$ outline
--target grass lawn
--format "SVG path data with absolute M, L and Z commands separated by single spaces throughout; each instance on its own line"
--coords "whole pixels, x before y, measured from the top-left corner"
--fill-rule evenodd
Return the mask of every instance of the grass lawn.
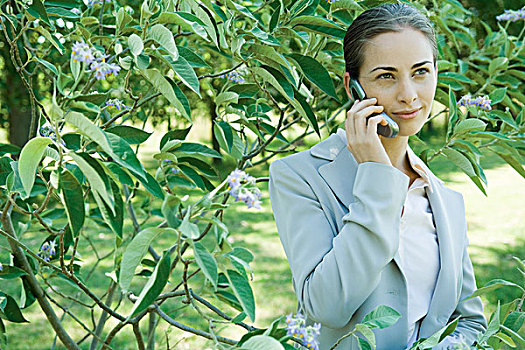
M 462 193 L 465 199 L 470 245 L 469 249 L 476 273 L 478 286 L 482 286 L 492 279 L 503 278 L 522 284 L 522 279 L 511 256 L 525 257 L 525 205 L 525 180 L 512 169 L 493 156 L 488 156 L 483 164 L 488 182 L 488 197 L 484 196 L 465 174 L 459 172 L 444 159 L 438 158 L 429 165 L 433 171 L 453 189 Z M 263 205 L 261 210 L 248 209 L 240 203 L 232 203 L 233 208 L 225 212 L 224 220 L 230 230 L 230 239 L 233 244 L 250 249 L 254 254 L 252 285 L 256 300 L 256 327 L 267 327 L 275 318 L 295 311 L 296 301 L 292 288 L 290 271 L 276 231 L 267 190 L 267 183 L 261 183 Z M 6 323 L 11 349 L 50 349 L 53 343 L 54 334 L 41 312 L 36 303 L 23 312 L 31 324 Z M 167 349 L 167 340 L 171 349 L 202 349 L 213 348 L 213 343 L 195 335 L 161 324 L 156 334 L 157 349 Z M 174 300 L 165 306 L 173 318 L 207 331 L 207 325 L 194 310 Z M 111 271 L 114 259 L 110 257 L 99 263 L 90 283 L 97 294 L 101 295 L 107 288 L 110 279 L 104 274 Z M 100 246 L 100 255 L 111 252 L 112 236 L 90 221 L 88 232 L 93 241 Z M 498 299 L 503 303 L 519 296 L 517 292 L 505 289 L 494 292 L 483 300 L 487 317 L 494 309 Z M 136 349 L 132 330 L 128 326 L 112 343 L 113 349 Z M 246 332 L 241 328 L 218 324 L 215 330 L 223 336 L 238 339 Z M 80 249 L 84 263 L 83 269 L 87 272 L 97 260 L 85 241 Z M 66 315 L 65 325 L 76 341 L 86 333 Z M 44 237 L 42 233 L 29 232 L 23 237 L 34 247 Z M 174 237 L 161 237 L 157 243 L 158 251 L 172 244 Z M 65 294 L 74 295 L 76 291 L 57 280 L 52 280 Z M 74 311 L 89 320 L 91 310 L 75 307 Z M 146 217 L 148 202 L 141 209 L 139 202 L 136 206 L 139 218 Z M 119 312 L 126 315 L 132 305 L 129 301 L 123 301 Z M 203 287 L 203 280 L 196 279 L 191 285 L 197 292 Z M 177 269 L 172 275 L 171 284 L 178 283 L 181 270 Z M 258 176 L 267 176 L 267 169 L 256 169 L 251 174 Z M 222 309 L 233 317 L 239 313 L 225 305 Z M 0 249 L 0 260 L 7 261 L 7 253 Z M 204 292 L 205 296 L 216 305 L 222 304 Z M 143 285 L 143 280 L 134 278 L 135 287 Z M 89 349 L 90 339 L 82 344 L 82 349 Z M 97 320 L 100 314 L 97 308 L 92 319 Z M 115 322 L 109 322 L 105 335 L 111 329 Z M 143 331 L 147 329 L 147 320 L 143 320 Z M 211 244 L 212 236 L 202 243 Z M 55 349 L 63 349 L 59 341 Z M 7 243 L 0 239 L 0 246 Z

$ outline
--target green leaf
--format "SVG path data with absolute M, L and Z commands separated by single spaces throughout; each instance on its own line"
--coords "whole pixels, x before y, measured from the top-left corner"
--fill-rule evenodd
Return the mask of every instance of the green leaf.
M 140 70 L 144 70 L 148 68 L 151 60 L 150 59 L 149 55 L 145 54 L 141 54 L 139 55 L 134 57 L 134 61 L 136 65 Z M 125 61 L 125 58 L 123 58 L 123 63 L 127 64 L 125 65 L 132 64 Z
M 63 202 L 66 210 L 68 221 L 73 237 L 77 237 L 80 230 L 84 226 L 85 214 L 83 192 L 80 184 L 76 177 L 68 170 L 64 169 L 59 176 L 59 187 L 61 191 Z
M 292 54 L 288 56 L 294 59 L 298 63 L 301 70 L 308 80 L 309 80 L 318 87 L 324 92 L 328 95 L 339 101 L 334 86 L 333 82 L 328 72 L 321 63 L 320 63 L 315 59 L 311 57 L 298 54 Z
M 130 175 L 117 164 L 112 162 L 106 162 L 105 165 L 115 176 L 117 181 L 118 182 L 124 185 L 126 185 L 130 187 L 134 187 L 135 185 Z
M 31 5 L 27 8 L 27 12 L 32 16 L 43 21 L 53 29 L 54 28 L 50 21 L 47 13 L 43 3 L 39 0 L 34 0 Z
M 93 195 L 98 205 L 98 208 L 100 211 L 104 220 L 114 233 L 120 238 L 122 238 L 123 226 L 124 209 L 124 205 L 121 194 L 120 189 L 116 183 L 110 178 L 109 179 L 114 201 L 113 211 L 107 204 L 100 199 L 98 193 L 94 192 Z
M 355 335 L 352 335 L 357 338 L 358 342 L 359 349 L 364 350 L 371 350 L 373 349 L 369 343 L 364 339 L 360 338 Z
M 14 298 L 0 291 L 0 315 L 4 318 L 11 322 L 18 323 L 22 323 L 29 322 L 23 316 L 21 312 L 19 307 Z
M 225 150 L 226 152 L 230 153 L 233 143 L 233 132 L 231 126 L 227 122 L 221 121 L 214 121 L 213 131 L 216 138 L 221 148 Z
M 167 79 L 172 87 L 177 98 L 178 98 L 182 105 L 185 111 L 186 115 L 191 116 L 191 110 L 189 102 L 187 98 L 180 88 L 178 86 L 171 78 L 167 77 Z
M 375 335 L 371 328 L 364 324 L 355 324 L 355 329 L 362 334 L 366 339 L 373 349 L 375 349 L 376 345 L 376 340 Z
M 0 348 L 3 349 L 7 349 L 7 344 L 8 346 L 7 339 L 7 333 L 5 327 L 1 318 L 0 319 Z
M 150 245 L 160 234 L 165 233 L 172 235 L 172 241 L 177 237 L 177 232 L 171 228 L 164 228 L 150 227 L 139 232 L 127 246 L 124 252 L 120 266 L 119 285 L 123 292 L 129 291 L 129 288 L 136 269 L 146 254 Z
M 525 178 L 525 170 L 522 165 L 520 161 L 514 156 L 510 154 L 507 154 L 497 151 L 493 148 L 489 148 L 490 150 L 494 152 L 504 160 L 515 170 L 523 177 Z
M 364 317 L 362 323 L 372 328 L 379 328 L 381 329 L 389 327 L 397 322 L 401 315 L 397 311 L 390 307 L 384 305 L 380 305 L 373 310 Z
M 146 180 L 145 170 L 128 143 L 124 140 L 115 134 L 111 133 L 106 133 L 106 137 L 115 156 L 113 160 L 117 163 L 126 168 L 134 175 L 139 179 Z
M 501 332 L 496 334 L 492 337 L 496 338 L 500 340 L 507 345 L 513 348 L 516 348 L 516 345 L 512 339 L 512 338 L 505 334 Z
M 185 175 L 194 182 L 197 186 L 203 190 L 206 190 L 206 186 L 203 180 L 199 174 L 192 168 L 181 164 L 178 165 L 178 166 L 184 175 Z
M 338 39 L 343 39 L 346 33 L 346 31 L 339 26 L 334 22 L 319 16 L 299 16 L 294 18 L 290 21 L 289 26 L 294 27 L 300 27 L 295 29 L 301 29 L 327 35 L 334 37 Z
M 467 157 L 461 152 L 456 150 L 449 147 L 445 147 L 442 152 L 448 159 L 470 177 L 476 177 L 476 173 L 471 163 Z
M 148 281 L 142 290 L 130 313 L 129 319 L 137 315 L 146 309 L 150 305 L 151 305 L 160 294 L 168 281 L 170 275 L 171 265 L 171 259 L 168 251 L 164 251 L 163 255 L 159 261 Z
M 239 350 L 285 350 L 282 344 L 274 338 L 266 335 L 255 335 L 247 340 L 242 346 Z
M 197 143 L 187 142 L 183 142 L 179 147 L 174 150 L 178 152 L 186 154 L 197 154 L 210 157 L 217 158 L 222 158 L 222 157 L 219 153 L 212 149 L 204 145 Z
M 165 97 L 187 120 L 191 122 L 191 117 L 187 114 L 186 110 L 181 102 L 177 97 L 171 85 L 167 79 L 156 69 L 149 69 L 145 70 L 140 70 L 141 74 L 153 85 L 153 87 Z
M 465 133 L 472 131 L 482 131 L 486 128 L 486 123 L 479 119 L 471 118 L 463 120 L 462 121 L 458 123 L 454 130 L 454 134 L 458 134 Z
M 37 137 L 28 141 L 21 152 L 18 164 L 18 169 L 21 181 L 26 194 L 25 199 L 29 196 L 35 180 L 37 168 L 44 154 L 45 148 L 53 142 L 49 138 L 41 137 Z
M 489 68 L 489 74 L 491 77 L 495 73 L 500 70 L 504 70 L 507 68 L 508 64 L 508 58 L 506 57 L 499 57 L 490 61 Z
M 77 20 L 79 19 L 79 15 L 78 15 L 74 13 L 69 10 L 59 7 L 49 7 L 49 5 L 46 1 L 46 10 L 49 16 L 50 17 L 56 19 L 56 17 Z
M 516 287 L 525 292 L 525 290 L 520 286 L 512 282 L 507 281 L 502 279 L 494 279 L 489 282 L 484 286 L 483 287 L 478 289 L 469 297 L 466 300 L 479 296 L 500 288 L 508 286 L 512 287 Z
M 237 93 L 230 91 L 226 91 L 221 93 L 217 96 L 215 100 L 215 104 L 218 105 L 225 103 L 238 103 L 238 100 L 239 96 Z
M 161 211 L 168 224 L 168 226 L 175 229 L 179 227 L 182 222 L 178 217 L 179 213 L 180 203 L 181 203 L 180 199 L 176 196 L 169 193 L 164 199 L 163 203 L 161 207 Z
M 162 149 L 167 142 L 171 140 L 184 140 L 190 131 L 191 130 L 191 126 L 185 129 L 177 129 L 171 130 L 165 134 L 162 138 L 160 142 L 160 149 Z
M 16 154 L 20 153 L 21 149 L 19 146 L 10 144 L 2 143 L 0 143 L 0 155 L 9 154 Z
M 452 80 L 460 82 L 462 82 L 470 84 L 476 84 L 476 82 L 463 75 L 459 73 L 453 72 L 441 72 L 443 73 L 438 73 L 438 79 L 441 81 L 448 81 Z
M 47 68 L 52 72 L 58 77 L 58 72 L 55 66 L 49 62 L 43 59 L 36 57 L 35 58 L 36 60 Z
M 295 89 L 294 91 L 295 99 L 299 102 L 299 106 L 303 107 L 302 108 L 298 110 L 302 113 L 301 114 L 306 120 L 313 128 L 319 137 L 320 138 L 321 138 L 320 131 L 315 114 L 304 96 L 302 96 L 299 92 L 295 93 L 296 91 Z
M 457 102 L 454 94 L 451 87 L 449 87 L 449 116 L 448 123 L 447 140 L 449 139 L 452 134 L 454 130 L 455 124 L 458 119 L 458 111 Z
M 65 53 L 65 49 L 58 39 L 42 26 L 38 26 L 34 29 L 42 35 L 56 48 L 58 52 L 62 55 Z
M 161 45 L 167 52 L 171 54 L 171 57 L 176 61 L 179 57 L 178 51 L 175 43 L 173 35 L 170 30 L 165 27 L 161 24 L 155 24 L 149 31 L 148 35 L 148 39 L 152 39 Z
M 98 173 L 94 167 L 79 154 L 72 152 L 67 153 L 76 163 L 91 186 L 92 190 L 100 195 L 104 202 L 110 206 L 110 208 L 114 208 L 114 204 L 112 199 L 110 197 L 108 190 L 106 186 L 107 178 L 105 179 Z
M 285 79 L 283 75 L 271 67 L 265 66 L 264 68 L 258 67 L 252 67 L 251 70 L 262 78 L 264 82 L 267 82 L 277 90 L 285 97 L 289 100 L 294 100 L 294 92 L 291 84 Z
M 106 153 L 115 158 L 116 158 L 103 131 L 82 114 L 77 112 L 69 112 L 67 115 L 66 120 L 77 128 L 77 131 L 81 134 L 87 137 L 98 144 L 102 149 Z
M 226 273 L 227 278 L 234 293 L 237 298 L 241 304 L 244 312 L 247 314 L 250 319 L 254 322 L 255 318 L 255 303 L 254 299 L 253 292 L 249 284 L 248 280 L 236 271 L 228 269 Z
M 201 97 L 198 77 L 195 72 L 191 65 L 187 62 L 185 58 L 180 55 L 176 61 L 172 57 L 165 55 L 167 56 L 163 56 L 169 63 L 174 71 L 184 84 Z
M 4 265 L 2 270 L 0 272 L 0 279 L 14 279 L 23 276 L 28 274 L 23 270 L 17 267 L 13 266 L 8 266 Z
M 146 141 L 150 137 L 152 133 L 145 132 L 145 131 L 134 127 L 122 125 L 112 126 L 104 131 L 117 135 L 123 139 L 130 144 L 140 144 Z
M 192 240 L 191 242 L 194 253 L 198 266 L 200 267 L 204 274 L 213 285 L 216 290 L 217 286 L 218 277 L 217 264 L 215 259 L 201 243 Z
M 128 46 L 130 50 L 130 51 L 134 56 L 138 56 L 139 55 L 143 52 L 144 46 L 142 39 L 137 35 L 135 34 L 131 34 L 128 38 Z
M 497 307 L 496 311 L 492 314 L 489 323 L 485 332 L 481 337 L 480 341 L 481 343 L 487 341 L 488 339 L 499 331 L 501 323 L 500 322 L 500 302 L 498 301 Z
M 192 50 L 189 49 L 185 47 L 178 47 L 180 57 L 183 57 L 191 66 L 196 68 L 203 67 L 210 67 L 205 61 Z
M 513 311 L 507 316 L 507 317 L 504 322 L 504 325 L 509 328 L 517 332 L 519 331 L 525 322 L 525 312 Z M 1 274 L 0 277 L 1 279 Z
M 190 211 L 189 209 L 184 217 L 182 222 L 178 229 L 182 234 L 183 237 L 192 239 L 196 239 L 200 236 L 200 232 L 198 226 L 195 224 L 189 221 L 189 217 Z
M 491 104 L 493 105 L 498 103 L 502 101 L 506 95 L 507 87 L 503 87 L 505 88 L 499 88 L 492 91 L 489 95 L 489 99 L 491 100 Z
M 452 329 L 452 331 L 456 328 L 460 317 L 458 317 L 450 323 L 436 332 L 431 336 L 420 343 L 420 348 L 423 349 L 429 349 L 433 348 L 437 345 L 445 338 L 444 334 L 448 332 Z
M 140 178 L 138 179 L 141 183 L 146 189 L 146 190 L 152 194 L 156 197 L 162 199 L 164 199 L 165 196 L 163 191 L 156 179 L 148 173 L 146 171 L 145 176 L 146 174 L 146 179 L 145 181 Z

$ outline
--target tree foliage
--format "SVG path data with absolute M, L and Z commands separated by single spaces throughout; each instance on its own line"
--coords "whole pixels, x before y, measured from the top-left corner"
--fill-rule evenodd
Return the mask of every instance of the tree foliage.
M 221 219 L 231 197 L 256 207 L 260 196 L 254 179 L 241 172 L 294 149 L 297 142 L 311 134 L 333 131 L 336 117 L 347 103 L 341 81 L 345 66 L 341 47 L 346 28 L 359 13 L 379 2 L 343 0 L 328 2 L 317 0 L 243 2 L 239 1 L 145 0 L 139 4 L 92 0 L 87 4 L 72 0 L 0 1 L 1 29 L 9 50 L 9 58 L 30 96 L 31 140 L 22 148 L 0 144 L 2 235 L 6 237 L 12 259 L 0 274 L 6 284 L 23 282 L 23 298 L 1 293 L 0 318 L 10 322 L 26 322 L 22 310 L 36 301 L 66 348 L 79 348 L 51 307 L 50 302 L 70 315 L 87 333 L 96 348 L 97 343 L 107 348 L 123 327 L 132 327 L 139 349 L 146 346 L 139 324 L 148 316 L 215 341 L 217 347 L 241 347 L 245 349 L 290 348 L 289 340 L 303 342 L 286 335 L 278 319 L 265 331 L 244 323 L 245 318 L 255 321 L 255 303 L 250 281 L 252 252 L 228 242 L 229 229 Z M 447 116 L 447 132 L 438 151 L 423 145 L 420 155 L 426 162 L 443 155 L 463 171 L 485 194 L 486 180 L 480 161 L 486 149 L 496 153 L 525 178 L 522 157 L 525 153 L 525 126 L 523 84 L 525 62 L 523 29 L 516 35 L 509 35 L 506 22 L 493 29 L 455 0 L 413 3 L 437 25 L 439 82 L 436 99 L 444 108 L 431 118 Z M 89 279 L 83 280 L 79 256 L 93 227 L 112 236 L 105 243 L 114 247 L 107 257 L 99 257 L 94 244 L 90 245 L 99 260 L 113 257 L 106 300 L 94 293 Z M 523 324 L 522 299 L 494 315 L 491 328 L 478 342 L 524 342 L 518 332 Z M 123 125 L 131 117 L 144 123 L 159 116 L 172 119 L 174 126 L 164 135 L 155 154 L 156 166 L 152 175 L 136 155 L 140 145 L 148 142 L 150 134 L 135 126 Z M 222 154 L 201 143 L 187 140 L 199 101 L 210 98 L 217 113 L 213 129 Z M 97 307 L 103 315 L 93 328 L 64 306 L 69 299 L 42 289 L 57 280 L 67 280 L 92 306 L 73 298 L 78 307 Z M 209 323 L 209 330 L 198 329 L 171 314 L 165 306 L 174 300 L 181 301 Z M 243 328 L 247 332 L 240 341 L 222 337 L 214 331 L 217 320 L 201 310 L 210 310 L 223 321 Z M 225 179 L 220 178 L 210 160 L 231 157 L 239 170 Z M 355 329 L 373 343 L 373 328 L 378 327 L 380 311 Z M 491 101 L 491 107 L 456 102 L 469 93 L 472 99 L 486 95 Z M 453 330 L 453 325 L 418 347 L 431 346 Z M 41 245 L 31 247 L 23 233 L 38 232 Z M 102 339 L 107 316 L 119 323 Z M 137 221 L 137 206 L 148 212 L 144 222 Z M 167 247 L 158 244 L 160 236 L 168 236 L 173 244 Z M 5 328 L 0 320 L 0 345 L 6 342 Z M 138 266 L 147 280 L 142 284 L 135 278 Z M 116 294 L 124 297 L 123 304 L 111 305 Z M 146 195 L 146 202 L 138 203 L 136 192 Z M 189 197 L 190 189 L 200 189 L 199 195 Z M 291 127 L 303 132 L 292 138 Z M 388 326 L 398 319 L 390 312 Z M 152 325 L 147 338 L 155 333 Z

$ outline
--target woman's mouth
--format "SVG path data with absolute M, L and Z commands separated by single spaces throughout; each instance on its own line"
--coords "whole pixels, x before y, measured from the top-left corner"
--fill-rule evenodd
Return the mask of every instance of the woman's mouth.
M 422 108 L 422 107 L 419 108 L 414 110 L 402 111 L 396 113 L 392 113 L 397 117 L 403 119 L 412 119 L 416 117 Z

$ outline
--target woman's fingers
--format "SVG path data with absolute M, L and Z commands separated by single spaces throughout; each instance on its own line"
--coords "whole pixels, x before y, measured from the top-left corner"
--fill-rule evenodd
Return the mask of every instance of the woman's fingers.
M 370 136 L 375 133 L 376 133 L 378 124 L 386 125 L 387 124 L 386 121 L 382 115 L 377 115 L 379 116 L 371 117 L 368 120 L 368 124 L 367 135 Z

